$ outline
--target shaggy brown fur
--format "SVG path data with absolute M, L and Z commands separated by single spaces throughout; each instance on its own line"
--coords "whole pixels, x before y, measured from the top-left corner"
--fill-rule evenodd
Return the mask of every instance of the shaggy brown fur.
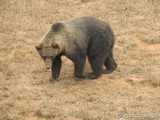
M 115 39 L 112 30 L 109 25 L 105 22 L 92 17 L 79 17 L 81 18 L 74 19 L 65 23 L 61 23 L 59 22 L 52 25 L 52 26 L 36 47 L 40 55 L 43 59 L 46 64 L 47 69 L 48 68 L 52 67 L 52 76 L 51 80 L 52 80 L 58 79 L 60 72 L 62 60 L 61 62 L 61 56 L 64 55 L 73 61 L 75 66 L 75 75 L 76 77 L 85 78 L 90 78 L 94 79 L 101 75 L 103 73 L 109 73 L 115 70 L 117 66 L 117 65 L 113 57 L 113 50 Z M 86 59 L 87 55 L 93 71 L 93 72 L 87 75 L 86 76 L 83 72 Z M 105 65 L 106 69 L 107 70 L 102 69 L 103 65 Z

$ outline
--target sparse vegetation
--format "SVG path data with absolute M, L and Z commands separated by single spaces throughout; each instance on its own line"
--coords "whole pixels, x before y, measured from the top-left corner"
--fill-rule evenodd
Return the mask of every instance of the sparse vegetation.
M 126 114 L 127 113 L 136 114 L 145 113 L 151 114 L 155 113 L 160 115 L 160 61 L 160 0 L 134 0 L 130 1 L 122 0 L 1 0 L 0 3 L 0 56 L 0 120 L 50 120 L 54 119 L 59 120 L 115 120 L 118 113 Z M 64 21 L 81 16 L 93 16 L 109 22 L 114 31 L 116 38 L 116 43 L 114 52 L 118 67 L 116 71 L 107 75 L 102 75 L 99 79 L 95 80 L 85 79 L 87 80 L 79 79 L 73 77 L 73 63 L 63 56 L 63 68 L 59 80 L 50 85 L 48 80 L 52 72 L 45 70 L 43 62 L 40 58 L 34 46 L 48 29 L 51 24 L 57 21 Z M 90 72 L 90 67 L 87 62 L 86 70 Z

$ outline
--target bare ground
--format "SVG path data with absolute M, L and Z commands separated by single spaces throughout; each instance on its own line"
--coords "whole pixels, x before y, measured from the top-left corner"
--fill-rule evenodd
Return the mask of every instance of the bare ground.
M 118 112 L 123 115 L 128 114 L 160 114 L 160 0 L 134 0 L 130 1 L 122 0 L 62 0 L 1 0 L 0 3 L 0 120 L 62 120 L 116 120 Z M 63 66 L 59 81 L 50 84 L 48 80 L 52 72 L 45 70 L 43 62 L 40 58 L 34 46 L 41 38 L 48 29 L 51 24 L 57 21 L 65 21 L 80 16 L 93 16 L 110 23 L 114 31 L 116 38 L 116 43 L 114 52 L 118 67 L 116 71 L 108 75 L 102 75 L 99 79 L 95 80 L 86 79 L 84 80 L 78 79 L 73 76 L 73 63 L 64 57 L 63 60 Z M 88 63 L 85 69 L 90 70 Z M 143 118 L 145 120 L 150 120 L 154 118 Z M 136 120 L 140 120 L 141 118 L 135 118 Z M 160 117 L 155 119 L 160 119 Z

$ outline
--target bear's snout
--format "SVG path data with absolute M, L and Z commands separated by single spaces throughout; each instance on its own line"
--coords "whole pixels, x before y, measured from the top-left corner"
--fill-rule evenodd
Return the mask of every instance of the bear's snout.
M 44 62 L 45 63 L 46 69 L 50 69 L 52 64 L 52 60 L 48 58 L 49 59 L 45 59 Z

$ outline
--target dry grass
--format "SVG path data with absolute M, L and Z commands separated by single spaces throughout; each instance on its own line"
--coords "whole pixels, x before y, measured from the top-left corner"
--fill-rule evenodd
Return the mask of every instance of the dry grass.
M 140 1 L 136 0 L 131 1 L 121 0 L 60 0 L 5 0 L 0 0 L 0 26 L 0 81 L 0 120 L 20 120 L 24 119 L 29 120 L 46 120 L 50 119 L 61 120 L 115 120 L 118 112 L 123 114 L 130 113 L 153 113 L 160 114 L 160 86 L 160 49 L 159 51 L 160 45 L 160 0 L 144 0 Z M 93 81 L 88 79 L 86 80 L 81 80 L 73 77 L 73 63 L 63 56 L 63 65 L 59 81 L 50 84 L 48 80 L 52 72 L 45 70 L 44 65 L 34 47 L 34 46 L 44 34 L 51 24 L 57 21 L 66 21 L 72 18 L 80 16 L 94 16 L 105 21 L 108 21 L 114 30 L 116 38 L 116 43 L 114 51 L 115 57 L 118 64 L 118 69 L 110 75 L 103 75 L 98 79 Z M 88 72 L 91 69 L 87 63 L 86 68 Z

